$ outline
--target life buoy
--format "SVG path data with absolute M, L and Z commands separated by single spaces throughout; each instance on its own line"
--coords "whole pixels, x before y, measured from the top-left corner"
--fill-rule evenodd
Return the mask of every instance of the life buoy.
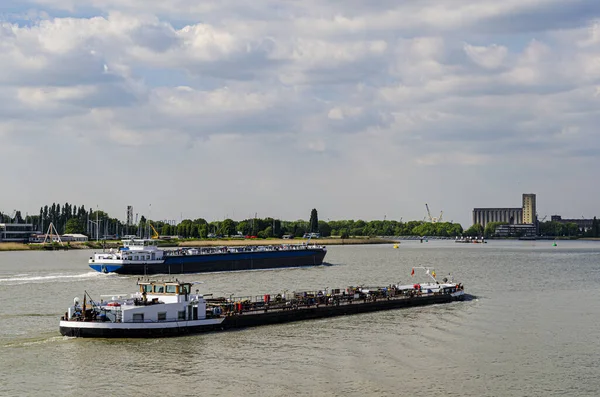
M 110 302 L 106 305 L 108 306 L 119 307 L 122 305 L 120 303 L 116 302 Z

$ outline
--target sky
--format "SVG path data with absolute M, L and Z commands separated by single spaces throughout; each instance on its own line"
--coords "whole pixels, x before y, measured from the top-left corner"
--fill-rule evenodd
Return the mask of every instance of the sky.
M 539 218 L 556 214 L 569 218 L 600 216 L 598 172 L 600 165 L 600 1 L 594 0 L 372 0 L 206 1 L 186 0 L 2 0 L 0 10 L 0 211 L 36 214 L 43 205 L 55 202 L 97 207 L 124 221 L 128 204 L 138 213 L 155 220 L 204 218 L 210 221 L 270 216 L 287 220 L 308 219 L 312 208 L 317 208 L 320 220 L 359 219 L 424 220 L 427 202 L 433 215 L 470 227 L 473 207 L 520 207 L 522 193 L 536 193 Z

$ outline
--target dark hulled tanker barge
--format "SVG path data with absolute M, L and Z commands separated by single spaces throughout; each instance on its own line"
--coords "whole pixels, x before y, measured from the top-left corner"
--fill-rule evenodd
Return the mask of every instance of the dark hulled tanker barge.
M 327 251 L 326 247 L 313 244 L 289 244 L 269 246 L 234 246 L 191 248 L 182 248 L 171 250 L 164 250 L 157 247 L 155 240 L 147 239 L 130 239 L 122 241 L 123 247 L 116 251 L 112 250 L 107 252 L 95 253 L 89 260 L 89 266 L 98 272 L 137 275 L 174 274 L 249 270 L 322 265 Z
M 295 292 L 291 294 L 263 295 L 252 298 L 216 298 L 191 292 L 193 283 L 174 281 L 165 282 L 145 281 L 139 282 L 139 291 L 128 297 L 114 296 L 100 302 L 89 300 L 86 292 L 81 306 L 78 297 L 60 320 L 61 335 L 74 337 L 135 338 L 177 336 L 307 320 L 451 302 L 466 299 L 463 285 L 447 281 L 407 285 L 390 285 L 383 287 L 349 287 L 342 290 L 338 289 L 309 292 Z

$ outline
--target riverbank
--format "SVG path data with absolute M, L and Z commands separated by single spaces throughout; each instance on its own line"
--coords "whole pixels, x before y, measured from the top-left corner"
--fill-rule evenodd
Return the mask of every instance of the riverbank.
M 225 245 L 230 246 L 267 245 L 298 244 L 306 243 L 307 239 L 279 239 L 273 238 L 271 239 L 256 239 L 206 240 L 188 240 L 178 242 L 178 246 L 184 246 L 188 247 L 192 246 L 196 247 L 211 246 L 221 246 Z M 395 241 L 389 239 L 379 238 L 370 238 L 366 237 L 362 238 L 347 238 L 343 239 L 339 238 L 328 238 L 312 239 L 308 244 L 327 245 L 349 245 L 372 244 L 393 244 Z
M 8 242 L 0 242 L 0 251 L 29 251 L 50 250 L 48 251 L 57 250 L 82 249 L 90 248 L 94 248 L 92 247 L 84 246 L 78 243 L 74 244 L 65 245 L 55 244 L 28 244 Z
M 10 243 L 0 243 L 0 251 L 21 251 L 30 250 L 30 248 L 28 244 L 14 243 L 8 242 Z
M 214 239 L 192 240 L 157 240 L 158 245 L 165 248 L 172 247 L 195 247 L 228 246 L 243 246 L 297 244 L 307 243 L 307 239 L 283 239 L 272 238 L 268 239 Z M 36 244 L 8 243 L 0 243 L 0 251 L 52 250 L 85 249 L 93 249 L 118 248 L 122 244 L 117 240 L 106 241 L 70 242 L 63 245 L 57 244 L 52 245 Z M 326 245 L 349 245 L 372 244 L 392 244 L 397 242 L 391 239 L 371 237 L 339 238 L 332 237 L 330 238 L 312 239 L 309 244 Z

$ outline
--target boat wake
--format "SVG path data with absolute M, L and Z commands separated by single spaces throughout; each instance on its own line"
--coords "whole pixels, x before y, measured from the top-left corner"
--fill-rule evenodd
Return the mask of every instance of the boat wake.
M 54 313 L 47 313 L 43 314 L 37 313 L 24 313 L 22 314 L 0 314 L 0 320 L 15 318 L 34 317 L 58 317 L 61 315 Z
M 7 348 L 17 348 L 37 345 L 41 345 L 49 343 L 53 343 L 63 341 L 68 338 L 61 336 L 48 336 L 50 337 L 32 338 L 26 338 L 19 340 L 14 340 L 2 345 L 2 347 Z
M 86 279 L 93 279 L 99 277 L 116 276 L 114 275 L 108 275 L 92 271 L 79 274 L 52 274 L 46 275 L 24 274 L 20 274 L 8 277 L 0 278 L 0 285 L 18 285 L 34 283 L 61 282 L 65 282 L 78 281 Z

